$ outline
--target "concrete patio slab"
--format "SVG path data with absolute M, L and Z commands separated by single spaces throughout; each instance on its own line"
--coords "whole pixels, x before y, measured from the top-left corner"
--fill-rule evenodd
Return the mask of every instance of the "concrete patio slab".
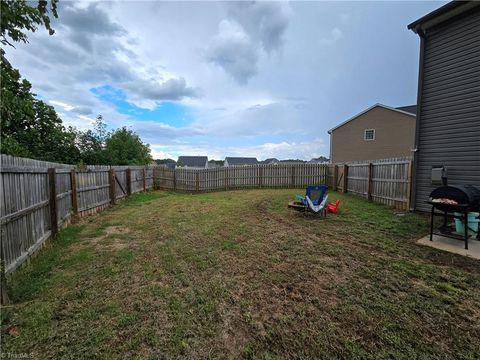
M 429 246 L 438 249 L 474 258 L 480 260 L 480 241 L 474 238 L 470 238 L 468 244 L 469 248 L 467 251 L 464 247 L 464 241 L 462 240 L 452 239 L 437 235 L 433 235 L 433 241 L 430 241 L 430 236 L 428 235 L 416 241 L 419 244 Z

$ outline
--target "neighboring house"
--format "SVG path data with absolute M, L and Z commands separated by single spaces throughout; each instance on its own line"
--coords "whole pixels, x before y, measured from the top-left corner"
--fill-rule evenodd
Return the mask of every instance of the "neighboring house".
M 176 163 L 174 162 L 172 163 L 168 162 L 170 163 L 166 163 L 162 166 L 164 166 L 168 169 L 175 169 L 176 165 Z
M 226 167 L 233 166 L 241 166 L 252 165 L 256 165 L 259 163 L 257 159 L 253 157 L 226 157 L 224 162 L 224 166 Z
M 308 163 L 319 164 L 328 163 L 329 161 L 329 159 L 325 157 L 321 156 L 318 158 L 312 158 L 312 159 L 308 161 Z
M 471 184 L 480 186 L 480 3 L 453 1 L 410 24 L 407 28 L 420 35 L 420 65 L 417 102 L 419 107 L 417 119 L 414 164 L 415 168 L 412 192 L 412 206 L 417 210 L 429 210 L 429 206 L 425 204 L 431 191 L 439 185 L 432 183 L 432 167 L 443 166 L 447 168 L 447 176 L 449 184 Z
M 209 160 L 208 162 L 208 166 L 209 168 L 213 168 L 222 167 L 223 165 L 223 161 L 215 160 Z
M 194 168 L 208 168 L 208 157 L 206 156 L 179 156 L 177 163 L 177 167 Z
M 270 165 L 273 164 L 278 164 L 279 162 L 280 161 L 276 158 L 269 158 L 265 160 L 260 163 Z
M 306 161 L 299 159 L 287 159 L 283 160 L 280 160 L 280 163 L 283 164 L 297 164 L 306 163 Z
M 332 162 L 337 163 L 354 161 L 371 160 L 399 157 L 411 156 L 414 145 L 416 105 L 395 108 L 380 104 L 376 104 L 342 123 L 328 131 L 330 135 L 330 158 Z

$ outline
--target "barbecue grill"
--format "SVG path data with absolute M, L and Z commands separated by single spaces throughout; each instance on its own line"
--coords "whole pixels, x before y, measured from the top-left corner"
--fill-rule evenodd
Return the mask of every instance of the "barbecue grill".
M 477 234 L 477 239 L 480 239 L 480 232 L 478 231 L 478 223 L 476 223 L 477 229 L 472 229 L 468 223 L 468 212 L 480 212 L 480 188 L 472 185 L 453 185 L 449 186 L 445 185 L 437 188 L 430 193 L 430 200 L 426 202 L 431 205 L 430 241 L 433 241 L 434 234 L 452 238 L 465 240 L 465 249 L 468 249 L 469 230 L 474 230 Z M 462 237 L 454 233 L 447 225 L 448 216 L 463 221 L 464 229 L 464 233 Z M 443 224 L 438 233 L 433 231 L 434 216 L 443 216 L 444 219 Z

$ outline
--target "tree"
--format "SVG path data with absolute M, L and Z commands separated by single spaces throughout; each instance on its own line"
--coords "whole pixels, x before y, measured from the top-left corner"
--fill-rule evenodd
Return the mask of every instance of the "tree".
M 93 130 L 80 131 L 76 131 L 77 143 L 80 153 L 81 160 L 86 164 L 92 164 L 101 165 L 108 164 L 108 160 L 106 156 L 105 145 L 106 140 L 109 135 L 107 129 L 107 127 L 102 115 L 98 115 L 94 124 Z
M 48 126 L 57 132 L 51 136 L 59 136 L 63 147 L 73 150 L 68 144 L 73 143 L 74 137 L 65 132 L 60 120 L 53 109 L 41 101 L 35 99 L 31 91 L 31 84 L 25 79 L 21 80 L 20 72 L 13 68 L 6 58 L 4 50 L 0 48 L 1 64 L 1 91 L 0 112 L 2 124 L 0 143 L 0 151 L 16 155 L 26 156 L 32 152 L 28 139 L 37 137 L 43 142 L 40 132 L 29 131 L 36 126 L 39 119 L 41 123 L 44 119 L 38 116 L 46 113 L 49 118 Z M 43 25 L 51 35 L 55 32 L 50 25 L 50 19 L 48 15 L 48 3 L 44 0 L 39 1 L 36 8 L 24 0 L 0 0 L 0 42 L 4 45 L 14 46 L 7 40 L 7 37 L 16 42 L 29 42 L 25 30 L 35 32 L 38 25 Z M 3 247 L 0 256 L 0 283 L 1 293 L 0 298 L 2 304 L 8 302 L 4 264 Z M 54 17 L 58 17 L 56 9 L 57 0 L 51 0 L 50 9 Z
M 144 144 L 136 133 L 126 127 L 122 127 L 111 132 L 105 142 L 107 158 L 110 164 L 121 165 L 145 165 L 152 162 L 152 158 L 150 152 L 150 148 L 148 144 Z
M 53 161 L 70 162 L 78 161 L 79 153 L 75 145 L 75 135 L 71 128 L 66 130 L 53 107 L 36 98 L 36 94 L 32 93 L 30 83 L 21 77 L 20 72 L 12 66 L 5 56 L 5 51 L 1 48 L 1 100 L 0 109 L 2 124 L 0 152 L 18 156 L 25 156 Z M 53 35 L 54 31 L 50 25 L 49 11 L 57 18 L 56 4 L 57 0 L 50 1 L 50 8 L 46 0 L 40 0 L 35 8 L 32 2 L 12 0 L 2 0 L 0 6 L 1 12 L 0 16 L 1 40 L 2 45 L 12 45 L 8 39 L 14 42 L 28 42 L 26 31 L 36 31 L 41 24 Z
M 64 127 L 53 107 L 40 100 L 35 98 L 35 94 L 31 92 L 31 85 L 26 79 L 22 79 L 18 70 L 13 68 L 4 55 L 3 48 L 0 52 L 1 58 L 1 94 L 0 113 L 2 121 L 0 152 L 16 156 L 23 156 L 52 161 L 71 162 L 78 161 L 79 153 L 75 145 L 75 135 L 73 131 Z
M 56 18 L 58 17 L 57 10 L 57 4 L 58 0 L 50 0 L 50 8 L 48 5 L 49 2 L 45 0 L 39 0 L 35 8 L 32 1 L 18 0 L 2 0 L 0 3 L 0 18 L 1 40 L 2 45 L 7 45 L 14 46 L 8 41 L 7 37 L 16 42 L 28 42 L 28 38 L 26 31 L 34 32 L 42 25 L 48 30 L 50 35 L 54 35 L 54 31 L 51 27 L 50 22 L 49 11 Z

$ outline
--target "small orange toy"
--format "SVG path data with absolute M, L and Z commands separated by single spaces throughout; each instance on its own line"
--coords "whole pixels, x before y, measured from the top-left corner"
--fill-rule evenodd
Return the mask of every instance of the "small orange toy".
M 339 209 L 340 202 L 339 198 L 335 203 L 328 203 L 327 208 L 327 212 L 335 214 L 337 214 Z

